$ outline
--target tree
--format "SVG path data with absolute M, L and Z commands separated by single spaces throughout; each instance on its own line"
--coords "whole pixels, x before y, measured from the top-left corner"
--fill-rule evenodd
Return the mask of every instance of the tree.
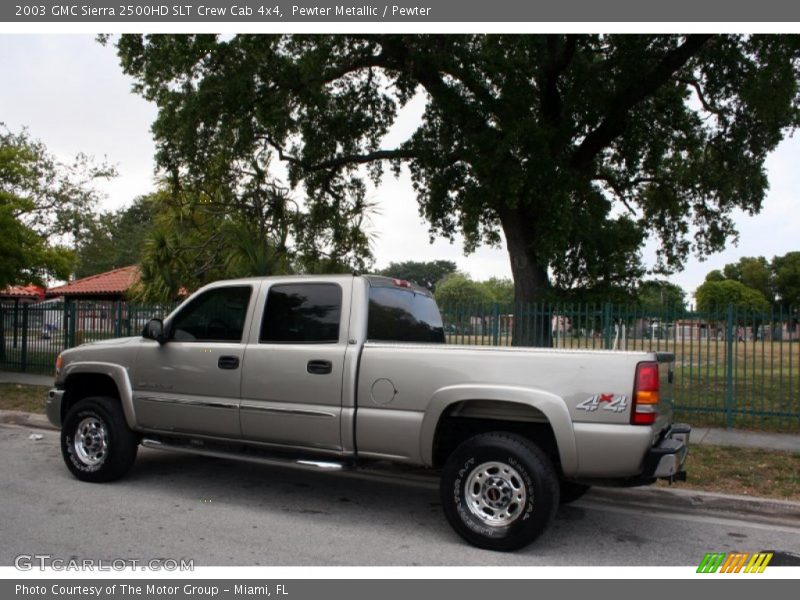
M 732 305 L 737 312 L 754 313 L 762 313 L 770 311 L 770 303 L 760 292 L 746 286 L 738 281 L 730 280 L 722 281 L 707 281 L 697 288 L 695 294 L 698 310 L 705 312 L 720 312 Z
M 114 176 L 114 170 L 105 165 L 96 165 L 87 157 L 79 155 L 71 165 L 66 165 L 53 158 L 41 142 L 31 139 L 27 132 L 13 133 L 0 123 L 0 254 L 4 258 L 0 263 L 0 289 L 11 283 L 32 283 L 43 284 L 50 278 L 67 279 L 72 269 L 73 255 L 67 244 L 71 240 L 80 239 L 86 230 L 93 209 L 100 197 L 92 185 L 94 179 Z
M 511 304 L 514 300 L 514 282 L 507 278 L 502 278 L 492 277 L 487 280 L 479 282 L 479 286 L 483 287 L 488 297 L 490 297 L 492 302 L 502 304 Z
M 492 303 L 493 299 L 485 287 L 471 279 L 469 275 L 462 272 L 457 272 L 445 277 L 437 286 L 435 297 L 438 304 L 442 307 L 467 307 L 471 308 L 486 304 Z
M 723 270 L 724 277 L 731 280 L 738 281 L 750 288 L 759 291 L 765 298 L 771 302 L 774 300 L 775 294 L 772 283 L 772 273 L 770 263 L 763 257 L 743 257 L 736 263 L 726 264 Z
M 436 284 L 446 276 L 456 272 L 457 266 L 455 262 L 446 260 L 437 260 L 421 262 L 417 261 L 392 262 L 385 268 L 379 271 L 378 274 L 410 281 L 427 288 L 435 292 Z
M 152 228 L 145 241 L 141 259 L 141 281 L 133 295 L 139 301 L 162 302 L 174 300 L 182 288 L 190 291 L 217 279 L 296 273 L 313 273 L 350 272 L 364 269 L 370 256 L 369 242 L 360 225 L 364 209 L 346 212 L 325 203 L 313 203 L 307 209 L 295 201 L 286 189 L 271 181 L 251 182 L 249 191 L 238 190 L 231 182 L 207 185 L 211 193 L 187 186 L 162 190 L 149 199 L 155 213 Z
M 77 247 L 75 277 L 80 278 L 122 267 L 139 263 L 145 242 L 153 227 L 153 204 L 158 194 L 137 197 L 130 206 L 114 212 L 104 212 L 95 217 L 87 226 L 87 231 L 82 237 Z
M 686 299 L 684 290 L 679 286 L 664 280 L 649 280 L 642 282 L 637 291 L 638 304 L 642 307 L 643 311 L 650 315 L 657 315 L 669 310 L 672 314 L 682 314 L 686 308 Z
M 168 172 L 213 173 L 223 165 L 249 162 L 255 153 L 268 147 L 288 164 L 291 185 L 303 182 L 314 203 L 333 193 L 350 192 L 350 206 L 357 209 L 364 193 L 362 168 L 377 182 L 386 163 L 397 173 L 408 164 L 421 210 L 433 233 L 449 238 L 461 232 L 467 253 L 482 243 L 497 244 L 505 234 L 518 303 L 543 299 L 554 284 L 566 290 L 601 280 L 608 287 L 620 278 L 635 279 L 644 271 L 639 250 L 648 236 L 660 239 L 657 273 L 675 272 L 692 251 L 702 255 L 722 249 L 736 233 L 731 215 L 737 207 L 751 214 L 760 211 L 767 183 L 763 160 L 797 124 L 799 36 L 774 35 L 499 35 L 243 35 L 230 38 L 207 35 L 123 35 L 116 44 L 124 71 L 136 79 L 135 89 L 160 107 L 154 127 L 160 165 Z M 419 93 L 426 102 L 423 118 L 411 137 L 394 147 L 382 147 L 384 137 L 406 104 Z
M 774 287 L 782 305 L 786 307 L 800 307 L 800 252 L 796 251 L 780 256 L 773 257 L 772 268 L 774 275 Z

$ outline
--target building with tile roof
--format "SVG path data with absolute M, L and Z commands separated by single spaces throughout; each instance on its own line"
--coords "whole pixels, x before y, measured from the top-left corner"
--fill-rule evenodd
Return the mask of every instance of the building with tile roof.
M 125 300 L 129 290 L 140 280 L 140 270 L 138 266 L 132 265 L 93 275 L 70 282 L 64 285 L 48 289 L 46 293 L 47 298 L 62 297 L 66 300 L 101 300 L 112 301 Z

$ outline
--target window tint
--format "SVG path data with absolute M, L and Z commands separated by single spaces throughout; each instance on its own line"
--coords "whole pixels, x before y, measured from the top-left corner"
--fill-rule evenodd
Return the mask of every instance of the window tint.
M 368 324 L 368 339 L 378 341 L 393 341 L 435 343 L 441 343 L 445 341 L 441 316 L 434 300 L 429 296 L 409 290 L 386 287 L 370 287 L 370 294 Z
M 268 294 L 260 336 L 260 342 L 283 343 L 330 343 L 338 341 L 342 296 L 341 288 L 334 284 L 289 284 L 287 285 L 272 285 Z
M 238 342 L 242 340 L 244 323 L 252 290 L 250 286 L 216 288 L 205 292 L 193 300 L 175 316 L 171 325 L 171 338 L 177 341 L 217 341 Z

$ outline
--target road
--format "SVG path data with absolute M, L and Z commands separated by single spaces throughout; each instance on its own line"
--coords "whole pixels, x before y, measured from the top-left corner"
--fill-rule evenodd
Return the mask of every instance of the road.
M 131 475 L 114 484 L 86 484 L 73 479 L 61 461 L 57 432 L 0 425 L 0 565 L 12 565 L 17 554 L 47 554 L 63 558 L 124 559 L 179 558 L 194 559 L 196 566 L 254 565 L 629 565 L 676 566 L 697 565 L 706 552 L 777 550 L 800 555 L 800 526 L 754 523 L 743 520 L 656 511 L 586 498 L 560 510 L 553 525 L 537 543 L 518 553 L 506 554 L 478 550 L 465 544 L 452 532 L 442 514 L 436 489 L 426 486 L 378 482 L 340 474 L 313 473 L 142 449 Z M 44 437 L 39 440 L 29 439 L 32 432 Z

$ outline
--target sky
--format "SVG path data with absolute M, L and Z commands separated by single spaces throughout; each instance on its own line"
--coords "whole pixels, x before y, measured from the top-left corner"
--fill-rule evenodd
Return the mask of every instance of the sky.
M 97 187 L 106 194 L 101 210 L 110 210 L 129 205 L 135 197 L 154 190 L 154 145 L 150 130 L 157 108 L 131 91 L 132 80 L 123 74 L 113 47 L 99 45 L 90 34 L 51 34 L 33 35 L 0 33 L 0 121 L 14 132 L 26 127 L 32 137 L 41 140 L 54 155 L 66 163 L 80 151 L 116 166 L 119 176 Z M 770 188 L 761 213 L 753 217 L 737 211 L 735 218 L 740 235 L 739 243 L 702 261 L 692 256 L 681 273 L 668 277 L 691 295 L 707 273 L 745 256 L 773 256 L 800 249 L 800 134 L 786 139 L 766 161 Z M 453 244 L 441 239 L 430 245 L 427 225 L 419 215 L 415 196 L 407 171 L 397 180 L 388 171 L 380 188 L 370 188 L 370 199 L 378 205 L 370 220 L 376 269 L 401 260 L 451 260 L 475 279 L 512 276 L 505 248 L 483 248 L 465 257 L 459 240 Z M 422 98 L 414 99 L 387 137 L 386 146 L 409 137 L 423 109 Z M 652 241 L 642 251 L 649 265 L 653 264 L 656 246 Z

